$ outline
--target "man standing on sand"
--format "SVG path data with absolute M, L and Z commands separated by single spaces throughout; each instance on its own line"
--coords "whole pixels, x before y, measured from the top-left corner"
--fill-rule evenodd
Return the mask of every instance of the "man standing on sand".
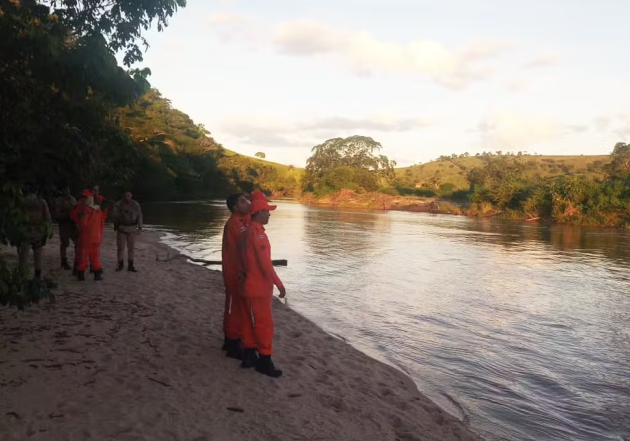
M 246 227 L 250 221 L 249 209 L 250 203 L 245 193 L 236 193 L 228 196 L 227 201 L 227 206 L 231 214 L 224 228 L 222 243 L 222 274 L 225 287 L 225 302 L 223 324 L 224 335 L 225 339 L 223 349 L 227 351 L 226 356 L 240 360 L 243 356 L 240 339 L 241 335 L 244 308 L 239 291 L 240 287 L 239 277 L 242 273 L 242 267 L 239 256 L 239 244 L 246 231 Z
M 138 202 L 132 199 L 132 193 L 128 191 L 123 194 L 123 199 L 117 202 L 114 206 L 113 212 L 114 228 L 117 233 L 117 251 L 118 265 L 115 271 L 122 271 L 124 267 L 124 256 L 125 246 L 127 247 L 128 263 L 128 272 L 137 272 L 134 266 L 134 254 L 136 237 L 139 235 L 143 227 L 143 218 L 141 208 Z
M 17 244 L 19 261 L 19 268 L 26 268 L 29 251 L 32 247 L 34 258 L 35 278 L 41 278 L 43 249 L 47 240 L 52 237 L 52 221 L 46 201 L 39 196 L 35 185 L 27 185 L 25 188 L 25 196 L 23 202 L 23 207 L 26 214 L 26 221 L 21 242 Z
M 69 187 L 65 186 L 62 190 L 62 194 L 54 200 L 53 211 L 54 217 L 58 224 L 60 243 L 60 247 L 61 267 L 66 270 L 71 269 L 68 262 L 67 255 L 67 250 L 71 240 L 75 245 L 75 262 L 77 253 L 76 244 L 76 225 L 73 220 L 71 214 L 73 209 L 77 203 L 76 199 L 71 195 Z
M 103 210 L 95 203 L 93 196 L 87 196 L 84 200 L 77 214 L 79 230 L 79 245 L 78 249 L 79 261 L 77 266 L 78 278 L 81 282 L 85 280 L 85 276 L 84 272 L 87 267 L 89 261 L 90 267 L 94 274 L 94 280 L 98 281 L 102 280 L 102 269 L 100 259 L 100 248 L 102 241 L 102 236 L 104 221 L 107 216 L 107 209 Z
M 281 369 L 276 369 L 271 358 L 274 327 L 271 307 L 274 285 L 280 290 L 280 298 L 286 297 L 286 291 L 275 271 L 272 264 L 270 243 L 264 227 L 269 221 L 271 211 L 278 207 L 269 204 L 269 200 L 260 191 L 252 192 L 250 206 L 251 220 L 240 246 L 240 255 L 243 267 L 244 278 L 241 291 L 246 308 L 246 318 L 243 325 L 242 338 L 244 357 L 241 366 L 245 368 L 255 367 L 257 371 L 271 377 L 280 377 L 282 373 Z M 257 350 L 260 357 L 255 355 Z

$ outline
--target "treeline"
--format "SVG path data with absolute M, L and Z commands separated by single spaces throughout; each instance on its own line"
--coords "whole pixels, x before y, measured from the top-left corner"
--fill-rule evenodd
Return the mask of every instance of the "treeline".
M 543 219 L 557 222 L 630 228 L 630 144 L 618 143 L 614 148 L 610 158 L 610 163 L 602 166 L 604 176 L 600 178 L 583 174 L 546 178 L 529 178 L 524 175 L 524 168 L 521 162 L 508 158 L 489 159 L 484 166 L 470 170 L 467 177 L 470 184 L 468 214 L 497 215 L 510 218 L 533 219 Z

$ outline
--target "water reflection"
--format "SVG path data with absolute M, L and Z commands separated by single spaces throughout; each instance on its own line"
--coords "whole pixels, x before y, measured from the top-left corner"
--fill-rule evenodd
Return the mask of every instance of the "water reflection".
M 497 221 L 399 212 L 357 212 L 319 209 L 281 202 L 268 227 L 274 258 L 289 258 L 289 267 L 278 270 L 290 292 L 291 306 L 331 332 L 342 336 L 360 349 L 407 372 L 427 395 L 492 439 L 541 440 L 618 440 L 630 433 L 630 297 L 627 286 L 630 263 L 630 235 L 620 231 Z M 228 213 L 222 204 L 180 204 L 146 209 L 147 223 L 158 223 L 171 232 L 170 243 L 202 257 L 220 250 L 220 233 Z

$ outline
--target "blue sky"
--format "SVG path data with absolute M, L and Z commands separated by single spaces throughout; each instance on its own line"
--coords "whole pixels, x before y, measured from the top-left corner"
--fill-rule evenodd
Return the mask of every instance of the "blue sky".
M 359 134 L 373 137 L 383 145 L 384 153 L 402 165 L 428 161 L 444 154 L 498 150 L 550 154 L 608 154 L 617 141 L 630 142 L 630 59 L 627 55 L 626 17 L 630 17 L 630 2 L 619 0 L 583 1 L 553 0 L 434 0 L 318 0 L 189 0 L 189 5 L 175 15 L 164 33 L 148 32 L 151 46 L 142 65 L 152 68 L 151 83 L 198 123 L 203 123 L 224 147 L 249 155 L 263 150 L 269 160 L 303 167 L 312 147 L 328 139 Z

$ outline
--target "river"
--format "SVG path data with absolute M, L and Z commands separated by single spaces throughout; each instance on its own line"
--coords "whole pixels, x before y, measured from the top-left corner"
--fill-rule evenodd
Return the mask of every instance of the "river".
M 418 213 L 333 210 L 280 202 L 267 227 L 274 259 L 288 259 L 289 267 L 277 269 L 287 288 L 289 306 L 367 354 L 396 367 L 412 377 L 420 390 L 442 407 L 467 422 L 472 429 L 491 440 L 630 440 L 630 233 L 607 229 L 556 226 Z M 221 233 L 228 214 L 223 201 L 144 205 L 145 222 L 166 233 L 165 242 L 196 257 L 220 260 Z

